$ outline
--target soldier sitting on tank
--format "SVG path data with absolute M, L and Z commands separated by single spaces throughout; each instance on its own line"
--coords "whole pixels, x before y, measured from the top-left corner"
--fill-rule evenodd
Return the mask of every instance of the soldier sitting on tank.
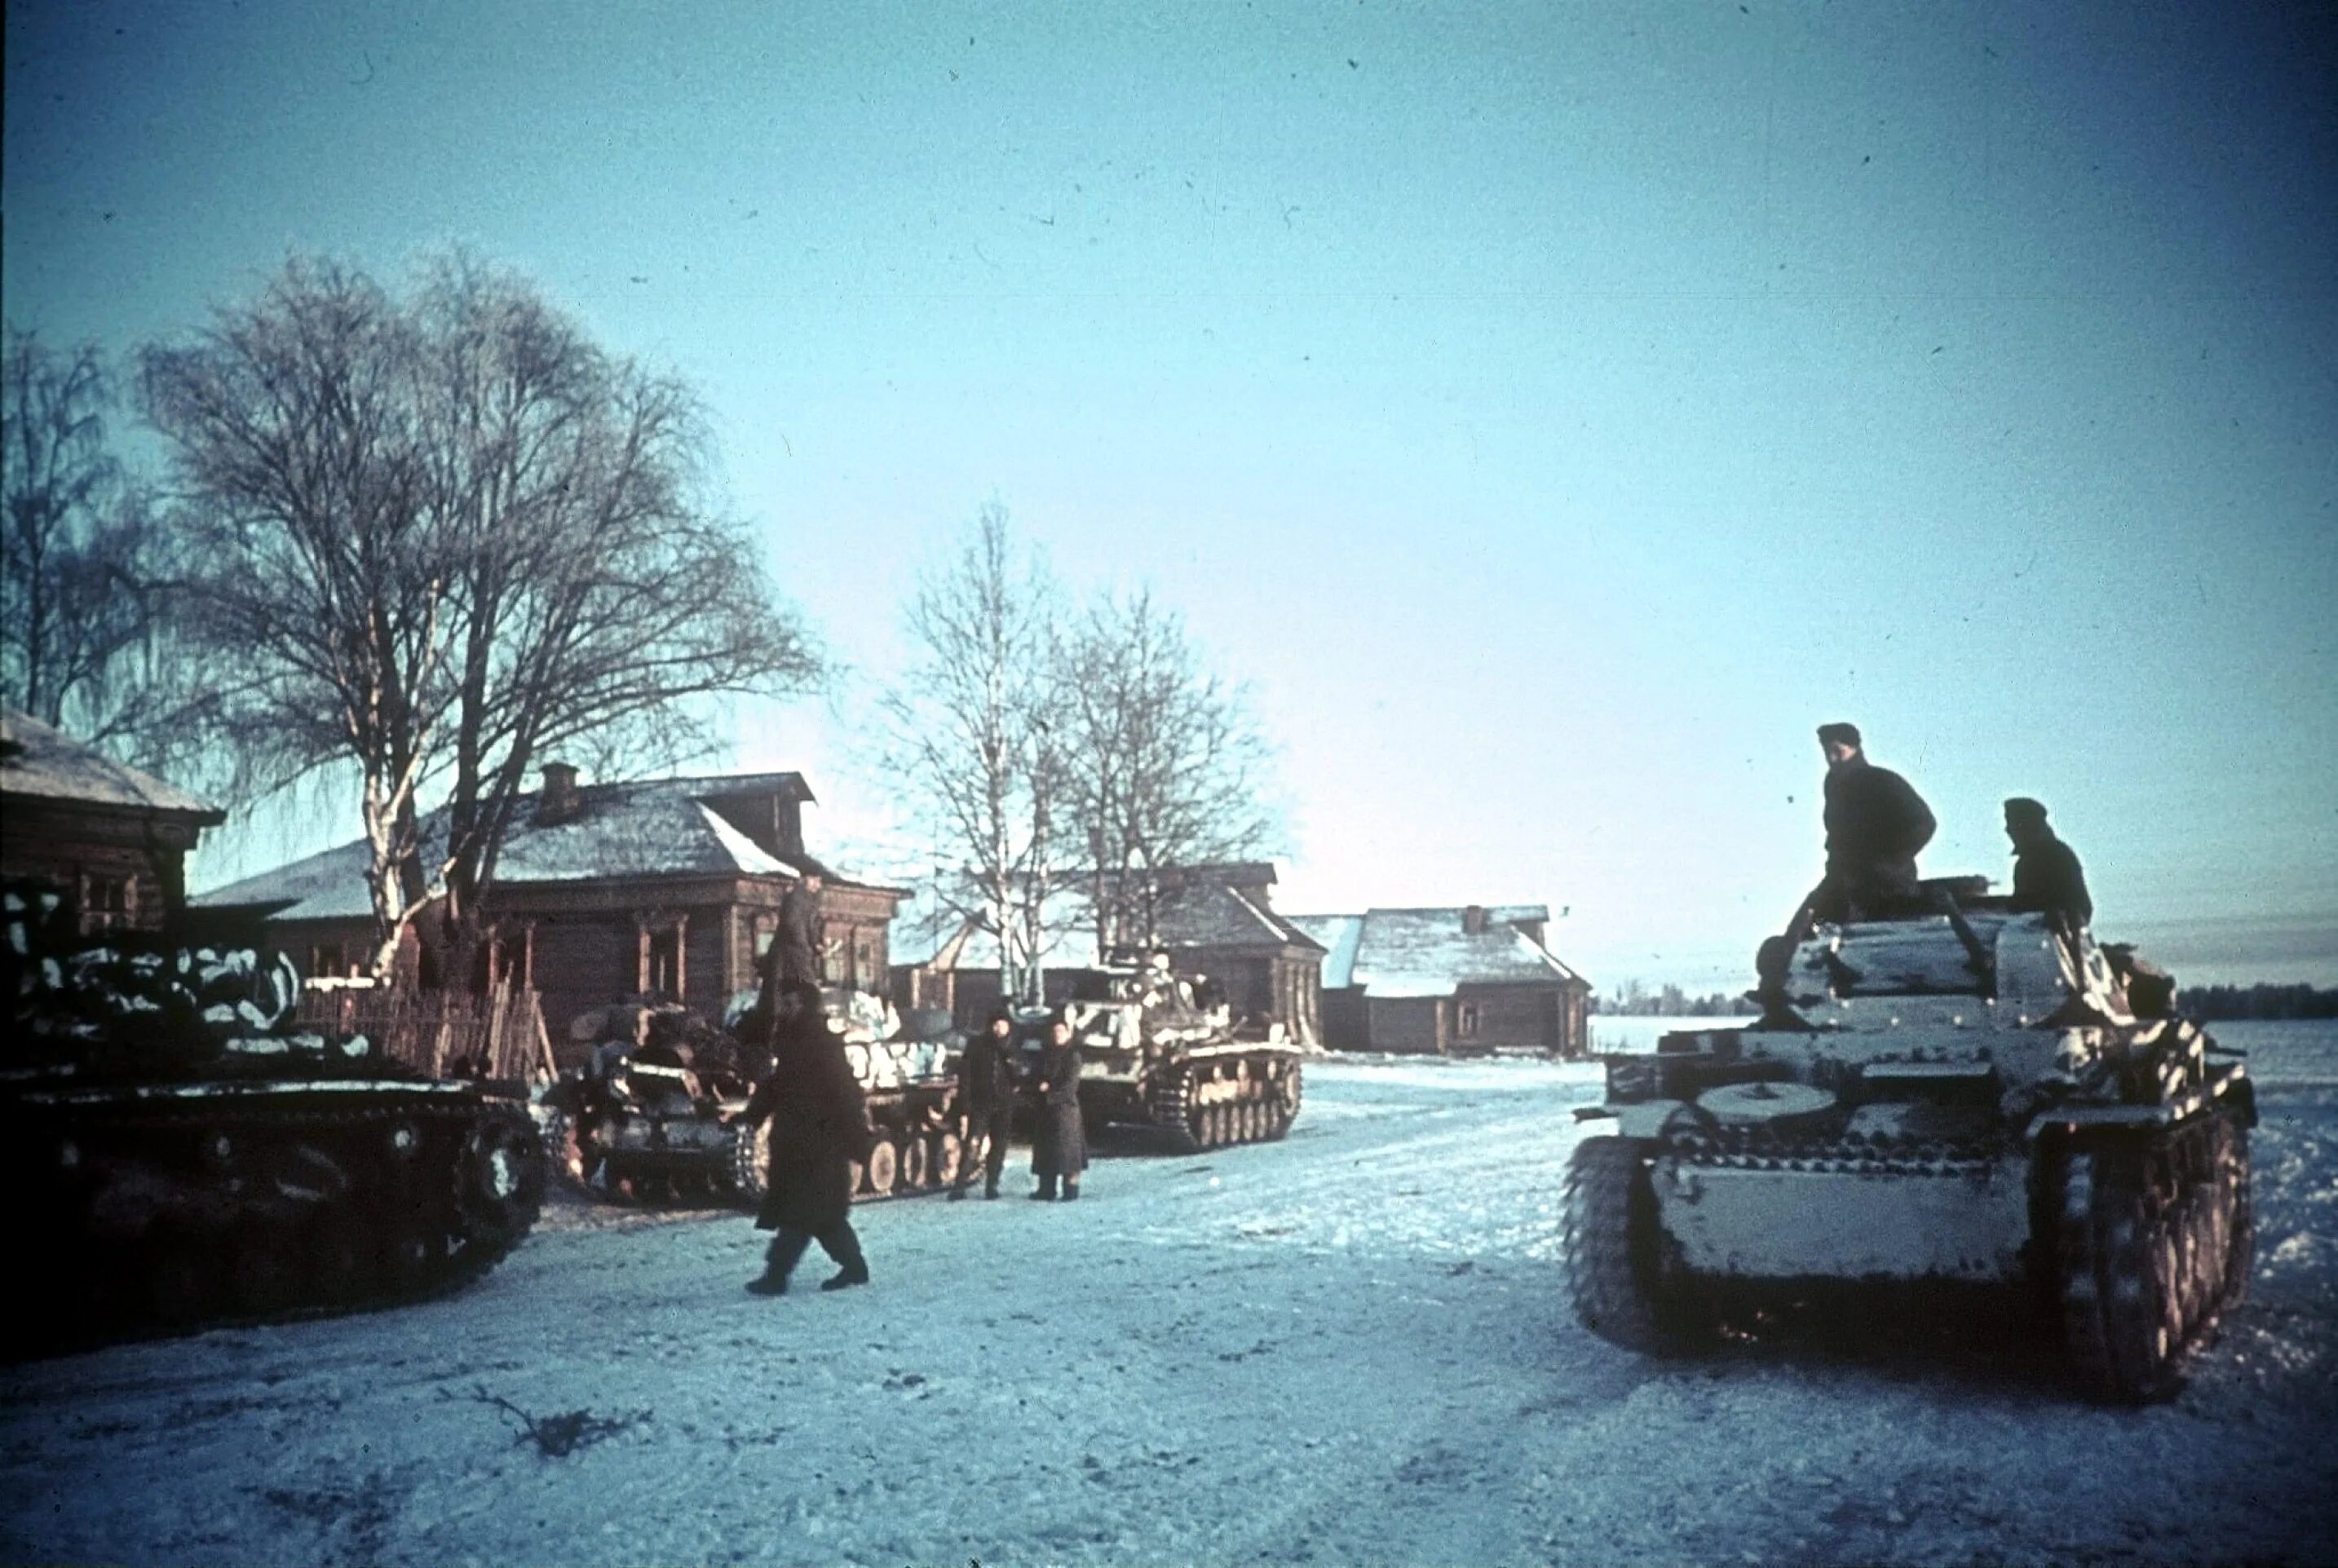
M 2090 923 L 2093 907 L 2078 858 L 2048 824 L 2048 808 L 2032 798 L 2010 798 L 2003 803 L 2005 828 L 2015 852 L 2010 908 L 2018 912 L 2044 912 L 2065 935 L 2072 935 Z
M 1037 1102 L 1033 1144 L 1033 1171 L 1038 1185 L 1031 1196 L 1036 1200 L 1056 1200 L 1060 1178 L 1063 1201 L 1077 1200 L 1081 1178 L 1087 1161 L 1078 1089 L 1081 1059 L 1070 1023 L 1058 1013 L 1049 1024 L 1049 1042 L 1033 1072 L 1033 1091 Z
M 1792 953 L 1819 924 L 1887 917 L 1930 909 L 1920 881 L 1914 857 L 1932 838 L 1937 823 L 1929 807 L 1900 774 L 1868 761 L 1857 727 L 1840 721 L 1819 726 L 1817 735 L 1829 769 L 1824 782 L 1825 875 L 1795 911 L 1783 936 L 1765 940 L 1757 955 L 1758 995 L 1767 1004 L 1776 1001 Z
M 982 1160 L 985 1199 L 997 1200 L 1015 1105 L 1016 1071 L 1012 1014 L 1003 1004 L 989 1015 L 984 1032 L 969 1041 L 959 1063 L 958 1110 L 962 1119 L 962 1157 L 948 1199 L 962 1200 L 975 1167 L 974 1151 L 987 1139 Z
M 764 1273 L 746 1286 L 750 1292 L 766 1297 L 784 1294 L 794 1265 L 815 1239 L 840 1269 L 820 1286 L 826 1291 L 866 1284 L 870 1275 L 849 1216 L 856 1161 L 866 1162 L 873 1143 L 863 1093 L 846 1058 L 842 1042 L 829 1023 L 818 987 L 799 983 L 782 989 L 773 1038 L 775 1064 L 751 1101 L 750 1114 L 767 1111 L 771 1121 L 769 1184 L 756 1220 L 757 1228 L 773 1230 Z
M 1924 801 L 1900 774 L 1868 761 L 1857 727 L 1845 722 L 1822 725 L 1817 733 L 1829 768 L 1824 784 L 1825 875 L 1790 924 L 1788 936 L 1799 943 L 1812 924 L 1883 917 L 1925 909 L 1915 858 L 1933 836 L 1937 822 Z

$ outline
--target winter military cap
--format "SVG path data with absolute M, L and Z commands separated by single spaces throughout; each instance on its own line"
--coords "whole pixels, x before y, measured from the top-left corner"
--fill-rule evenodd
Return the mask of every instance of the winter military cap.
M 2042 825 L 2047 820 L 2048 811 L 2045 805 L 2032 798 L 2009 798 L 2004 803 L 2004 815 L 2009 822 L 2024 822 Z
M 1862 745 L 1860 732 L 1855 725 L 1846 722 L 1835 722 L 1821 725 L 1817 730 L 1817 737 L 1821 744 L 1840 743 L 1857 748 Z

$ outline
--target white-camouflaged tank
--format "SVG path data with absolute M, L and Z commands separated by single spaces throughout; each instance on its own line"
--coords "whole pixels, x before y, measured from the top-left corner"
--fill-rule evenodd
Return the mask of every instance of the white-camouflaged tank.
M 2248 1150 L 2254 1099 L 2244 1065 L 2193 1024 L 2172 1015 L 2173 983 L 2127 953 L 1979 896 L 1965 882 L 1926 884 L 1945 913 L 1817 928 L 1798 948 L 1754 1025 L 1667 1034 L 1652 1053 L 1606 1054 L 1606 1103 L 1577 1113 L 1612 1124 L 1579 1145 L 1567 1176 L 1564 1210 L 1572 1295 L 1584 1324 L 1618 1344 L 1657 1352 L 1695 1348 L 1741 1304 L 1821 1282 L 1956 1281 L 2034 1287 L 2055 1317 L 2078 1383 L 2094 1397 L 2139 1403 L 2173 1393 L 2186 1353 L 2245 1293 L 2253 1258 Z

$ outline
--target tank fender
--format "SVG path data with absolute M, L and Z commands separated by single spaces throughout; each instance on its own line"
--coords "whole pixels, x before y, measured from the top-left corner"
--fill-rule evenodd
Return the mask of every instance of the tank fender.
M 1655 1139 L 1666 1134 L 1675 1114 L 1692 1110 L 1685 1102 L 1676 1100 L 1655 1100 L 1619 1105 L 1579 1108 L 1576 1113 L 1577 1119 L 1613 1118 L 1617 1123 L 1613 1135 L 1636 1139 Z

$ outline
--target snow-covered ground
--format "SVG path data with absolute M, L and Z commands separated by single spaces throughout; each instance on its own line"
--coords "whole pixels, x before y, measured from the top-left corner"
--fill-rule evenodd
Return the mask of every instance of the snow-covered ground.
M 110 1348 L 0 1371 L 0 1561 L 160 1563 L 1226 1562 L 2331 1562 L 2338 1538 L 2338 1029 L 2220 1026 L 2267 1080 L 2256 1150 L 2262 1249 L 2254 1294 L 2170 1406 L 2112 1411 L 2070 1402 L 2037 1347 L 1916 1330 L 1741 1345 L 1706 1362 L 1654 1363 L 1586 1335 L 1565 1305 L 1556 1209 L 1577 1104 L 1597 1098 L 1596 1068 L 1532 1062 L 1315 1064 L 1306 1109 L 1288 1142 L 1179 1160 L 1110 1144 L 1076 1206 L 1000 1202 L 907 1200 L 857 1210 L 876 1284 L 824 1296 L 816 1250 L 785 1299 L 747 1297 L 761 1240 L 742 1215 L 652 1216 L 563 1204 L 498 1271 L 456 1298 L 397 1311 Z M 517 1413 L 608 1426 L 565 1455 L 517 1436 Z

